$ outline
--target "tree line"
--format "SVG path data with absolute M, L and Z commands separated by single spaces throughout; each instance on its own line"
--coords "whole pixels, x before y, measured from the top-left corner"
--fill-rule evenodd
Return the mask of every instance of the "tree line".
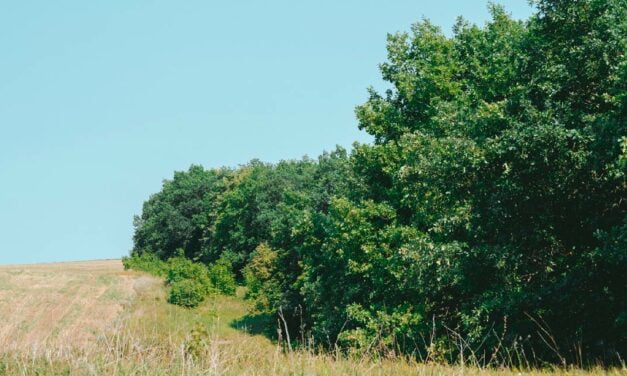
M 410 32 L 388 35 L 387 60 L 379 66 L 382 76 L 392 88 L 381 94 L 370 88 L 368 100 L 355 109 L 360 128 L 373 136 L 373 144 L 355 144 L 350 151 L 339 147 L 314 159 L 286 160 L 272 165 L 256 160 L 237 168 L 206 169 L 197 165 L 178 173 L 144 203 L 142 214 L 135 219 L 133 258 L 155 256 L 161 260 L 182 257 L 206 265 L 228 268 L 239 284 L 245 284 L 258 312 L 282 315 L 289 327 L 303 329 L 322 346 L 411 354 L 417 352 L 450 359 L 465 353 L 489 362 L 500 347 L 513 346 L 537 362 L 620 361 L 627 347 L 627 218 L 625 209 L 627 156 L 626 108 L 627 90 L 627 2 L 623 0 L 537 0 L 534 14 L 526 21 L 513 20 L 503 8 L 491 4 L 491 19 L 481 27 L 459 18 L 450 37 L 427 20 L 414 24 Z

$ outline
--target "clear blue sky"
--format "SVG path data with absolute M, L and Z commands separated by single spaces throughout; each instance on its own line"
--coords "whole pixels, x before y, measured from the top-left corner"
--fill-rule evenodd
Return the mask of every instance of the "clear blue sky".
M 385 60 L 385 33 L 404 31 L 424 16 L 449 32 L 458 14 L 476 23 L 484 23 L 488 15 L 486 1 L 363 1 L 161 1 L 157 0 L 79 1 L 19 1 L 0 2 L 0 263 L 21 263 L 110 258 L 126 255 L 132 246 L 132 216 L 140 213 L 142 202 L 160 187 L 162 180 L 194 163 L 207 167 L 236 166 L 254 158 L 270 161 L 316 155 L 339 144 L 349 148 L 353 141 L 369 142 L 369 137 L 357 130 L 353 109 L 365 100 L 367 86 L 383 87 L 377 65 Z M 527 18 L 532 11 L 526 0 L 499 1 L 517 18 Z

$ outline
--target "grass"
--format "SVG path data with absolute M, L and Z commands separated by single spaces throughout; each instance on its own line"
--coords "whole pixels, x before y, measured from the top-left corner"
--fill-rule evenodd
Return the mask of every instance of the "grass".
M 268 338 L 266 322 L 272 318 L 248 315 L 249 307 L 240 294 L 235 297 L 216 296 L 195 309 L 186 309 L 168 304 L 165 288 L 161 281 L 140 273 L 122 271 L 118 261 L 98 265 L 55 265 L 51 267 L 22 267 L 23 273 L 11 274 L 15 269 L 0 267 L 0 280 L 6 281 L 0 288 L 0 300 L 13 299 L 14 307 L 9 309 L 3 304 L 0 309 L 9 313 L 10 319 L 0 323 L 0 343 L 7 342 L 7 327 L 12 328 L 14 348 L 0 347 L 0 375 L 262 375 L 563 375 L 567 374 L 584 375 L 597 374 L 626 375 L 627 371 L 619 369 L 604 370 L 556 369 L 531 370 L 503 369 L 482 369 L 473 367 L 418 363 L 405 359 L 376 359 L 316 354 L 307 350 L 287 352 Z M 58 309 L 45 294 L 52 294 L 60 306 L 65 307 L 65 314 L 44 318 L 43 312 Z M 6 276 L 26 276 L 33 284 L 26 285 Z M 64 344 L 49 338 L 55 330 L 63 333 Z M 118 294 L 101 299 L 113 287 Z M 20 332 L 17 325 L 31 323 Z M 119 308 L 105 310 L 108 304 Z M 45 275 L 51 282 L 40 280 Z M 75 345 L 65 347 L 69 341 Z
M 135 277 L 125 272 L 117 260 L 80 263 L 68 263 L 26 266 L 0 266 L 0 340 L 0 353 L 12 353 L 35 352 L 72 346 L 84 347 L 94 343 L 95 337 L 94 333 L 104 332 L 131 301 L 134 293 L 132 283 Z M 117 292 L 115 299 L 106 299 L 112 288 Z

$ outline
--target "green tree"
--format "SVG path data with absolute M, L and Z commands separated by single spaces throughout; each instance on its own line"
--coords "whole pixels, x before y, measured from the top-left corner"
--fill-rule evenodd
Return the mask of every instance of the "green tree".
M 459 18 L 450 37 L 428 21 L 419 22 L 408 32 L 388 36 L 388 59 L 379 68 L 391 88 L 382 94 L 370 88 L 368 100 L 355 109 L 360 128 L 375 137 L 373 144 L 355 144 L 350 153 L 340 147 L 319 157 L 268 164 L 255 160 L 235 170 L 205 170 L 197 165 L 178 173 L 145 203 L 141 217 L 136 218 L 134 256 L 155 255 L 161 259 L 173 258 L 180 247 L 187 258 L 209 263 L 208 284 L 233 293 L 233 273 L 249 286 L 248 295 L 264 313 L 298 312 L 298 316 L 283 315 L 289 326 L 310 328 L 315 338 L 325 338 L 328 346 L 364 347 L 370 350 L 435 351 L 453 361 L 461 349 L 449 340 L 451 331 L 465 340 L 464 351 L 497 355 L 502 344 L 515 344 L 541 361 L 565 362 L 585 357 L 591 361 L 614 361 L 627 350 L 626 222 L 627 118 L 625 110 L 627 77 L 627 4 L 625 0 L 536 0 L 536 12 L 527 22 L 513 20 L 502 7 L 490 5 L 492 19 L 481 27 Z M 185 301 L 194 299 L 195 285 L 174 286 L 197 277 L 173 278 L 173 289 Z M 127 263 L 159 268 L 151 257 L 131 258 Z M 189 265 L 181 268 L 183 275 L 198 268 Z M 422 341 L 436 334 L 433 343 Z M 185 263 L 176 257 L 170 264 Z
M 153 195 L 144 204 L 141 216 L 135 217 L 134 223 L 135 229 L 133 254 L 152 253 L 165 260 L 176 255 L 177 249 L 183 249 L 186 256 L 197 260 L 202 256 L 201 249 L 204 241 L 203 236 L 204 230 L 213 223 L 214 208 L 218 196 L 223 190 L 223 180 L 229 175 L 229 170 L 206 170 L 201 167 L 192 165 L 187 172 L 175 172 L 173 180 L 165 180 L 161 191 Z

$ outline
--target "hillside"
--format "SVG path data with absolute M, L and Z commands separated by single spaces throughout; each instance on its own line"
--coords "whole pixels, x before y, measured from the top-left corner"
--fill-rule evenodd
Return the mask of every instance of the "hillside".
M 33 265 L 0 266 L 0 346 L 0 352 L 26 351 L 37 354 L 54 351 L 66 350 L 73 346 L 82 348 L 92 343 L 114 325 L 120 314 L 134 297 L 137 285 L 143 281 L 142 277 L 124 272 L 118 260 L 60 263 Z
M 260 330 L 264 317 L 249 315 L 249 306 L 241 297 L 242 291 L 235 297 L 216 296 L 194 309 L 185 309 L 166 303 L 166 289 L 160 280 L 138 272 L 124 271 L 119 260 L 0 267 L 0 349 L 0 375 L 104 374 L 109 375 L 168 375 L 172 374 L 195 375 L 241 374 L 252 375 L 283 374 L 364 375 L 388 375 L 409 374 L 424 375 L 447 374 L 518 374 L 518 370 L 483 370 L 470 367 L 412 363 L 399 359 L 372 359 L 327 355 L 317 355 L 310 351 L 290 351 L 280 347 Z M 534 374 L 560 374 L 565 372 L 545 370 Z M 619 369 L 609 374 L 621 374 Z M 581 374 L 585 371 L 572 371 Z

